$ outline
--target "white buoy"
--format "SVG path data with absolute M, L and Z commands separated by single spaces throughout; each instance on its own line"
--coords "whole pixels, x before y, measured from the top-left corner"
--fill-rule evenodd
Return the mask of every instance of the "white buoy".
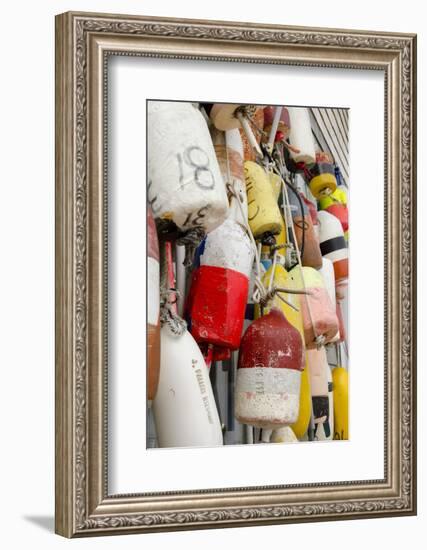
M 315 163 L 316 158 L 315 145 L 311 127 L 309 112 L 307 108 L 299 107 L 288 107 L 291 126 L 289 137 L 289 141 L 292 147 L 299 151 L 298 153 L 291 149 L 290 150 L 290 156 L 295 163 L 304 162 L 306 165 Z
M 161 362 L 159 383 L 157 393 L 152 406 L 153 410 L 159 447 L 194 447 L 217 446 L 223 445 L 223 439 L 221 427 L 207 368 L 202 354 L 195 341 L 188 331 L 179 336 L 174 335 L 167 324 L 161 328 Z
M 181 231 L 185 232 L 195 227 L 201 227 L 206 233 L 220 225 L 228 214 L 228 200 L 224 182 L 218 164 L 207 124 L 200 111 L 190 103 L 161 101 L 148 101 L 148 200 L 155 218 L 174 222 Z

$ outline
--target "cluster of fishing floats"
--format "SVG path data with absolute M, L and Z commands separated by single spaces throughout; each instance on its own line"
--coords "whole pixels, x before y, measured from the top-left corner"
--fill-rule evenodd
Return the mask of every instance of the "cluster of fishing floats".
M 235 419 L 246 426 L 247 442 L 254 442 L 254 432 L 261 442 L 282 442 L 319 439 L 348 439 L 348 370 L 340 365 L 342 348 L 347 355 L 346 335 L 341 307 L 348 281 L 348 223 L 347 196 L 340 171 L 328 152 L 316 150 L 308 108 L 153 101 L 148 104 L 148 205 L 148 404 L 152 408 L 159 447 L 211 446 L 223 444 L 223 430 L 209 374 L 219 361 L 226 361 L 237 349 L 238 357 L 233 399 Z M 338 361 L 331 370 L 326 350 L 334 345 Z

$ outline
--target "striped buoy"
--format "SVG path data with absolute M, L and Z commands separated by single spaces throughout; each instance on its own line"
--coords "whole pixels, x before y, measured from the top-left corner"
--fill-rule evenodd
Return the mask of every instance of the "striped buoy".
M 332 341 L 338 331 L 338 320 L 336 316 L 335 306 L 333 304 L 326 288 L 324 280 L 319 271 L 309 267 L 303 267 L 302 270 L 297 266 L 289 272 L 296 277 L 296 281 L 301 281 L 301 275 L 304 280 L 305 287 L 310 293 L 306 295 L 301 295 L 301 307 L 306 348 L 310 349 L 317 346 L 320 338 L 322 343 L 327 343 Z M 298 283 L 302 286 L 302 282 Z
M 267 174 L 261 166 L 251 161 L 245 161 L 244 166 L 245 178 L 248 203 L 248 219 L 250 228 L 254 238 L 262 241 L 280 233 L 282 226 L 282 217 L 277 202 L 274 197 L 271 185 Z
M 347 244 L 344 238 L 344 233 L 341 224 L 337 218 L 325 211 L 319 211 L 318 215 L 320 226 L 320 248 L 323 256 L 329 259 L 333 262 L 335 275 L 336 285 L 340 284 L 348 278 L 348 251 Z
M 199 247 L 196 253 L 196 267 L 193 271 L 190 290 L 188 295 L 186 307 L 186 316 L 189 326 L 189 330 L 197 342 L 232 349 L 237 349 L 240 343 L 248 294 L 249 281 L 254 255 L 252 246 L 248 235 L 241 225 L 229 217 L 222 225 L 210 233 Z
M 243 423 L 262 428 L 270 429 L 293 424 L 298 418 L 301 372 L 304 366 L 303 359 L 303 346 L 300 334 L 286 319 L 280 310 L 273 308 L 268 314 L 254 321 L 245 332 L 241 342 L 238 365 L 235 397 L 236 407 L 235 412 L 237 420 Z
M 224 183 L 215 154 L 207 124 L 199 110 L 190 103 L 162 101 L 148 101 L 148 178 L 147 197 L 155 218 L 161 220 L 167 230 L 185 232 L 196 229 L 206 233 L 218 227 L 224 220 L 228 212 L 228 200 Z
M 157 233 L 155 224 L 151 209 L 147 206 L 147 224 L 148 228 L 147 249 L 147 314 L 148 334 L 147 345 L 148 355 L 147 386 L 148 400 L 149 406 L 156 393 L 158 384 L 160 364 L 160 322 L 159 315 L 160 293 L 159 245 Z

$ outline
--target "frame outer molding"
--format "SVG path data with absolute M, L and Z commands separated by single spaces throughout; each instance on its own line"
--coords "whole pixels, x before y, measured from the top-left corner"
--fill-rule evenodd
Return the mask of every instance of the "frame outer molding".
M 416 36 L 407 34 L 305 28 L 212 21 L 201 21 L 67 12 L 56 17 L 56 408 L 56 505 L 55 510 L 56 532 L 66 537 L 155 531 L 405 515 L 416 514 L 416 194 L 415 187 L 416 163 L 415 119 L 416 99 Z M 379 69 L 386 72 L 386 193 L 388 206 L 386 214 L 386 260 L 389 277 L 386 286 L 386 359 L 391 367 L 386 370 L 385 384 L 389 392 L 385 405 L 388 422 L 385 431 L 385 480 L 356 482 L 186 492 L 108 496 L 106 484 L 106 423 L 104 313 L 105 292 L 103 274 L 106 260 L 104 226 L 105 143 L 103 125 L 105 115 L 104 64 L 107 55 L 138 55 L 317 66 Z

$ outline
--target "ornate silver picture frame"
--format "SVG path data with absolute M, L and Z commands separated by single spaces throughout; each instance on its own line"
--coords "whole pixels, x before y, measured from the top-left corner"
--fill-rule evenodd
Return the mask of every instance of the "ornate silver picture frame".
M 416 36 L 409 34 L 289 27 L 230 22 L 186 20 L 69 12 L 56 17 L 56 511 L 56 533 L 68 537 L 226 527 L 407 515 L 416 514 L 416 118 Z M 382 71 L 384 75 L 385 256 L 384 277 L 385 287 L 384 444 L 384 479 L 316 483 L 116 495 L 108 492 L 108 440 L 106 276 L 107 263 L 106 218 L 108 60 L 110 56 L 126 56 L 251 63 L 255 72 L 258 64 L 293 65 L 304 67 L 326 67 Z

